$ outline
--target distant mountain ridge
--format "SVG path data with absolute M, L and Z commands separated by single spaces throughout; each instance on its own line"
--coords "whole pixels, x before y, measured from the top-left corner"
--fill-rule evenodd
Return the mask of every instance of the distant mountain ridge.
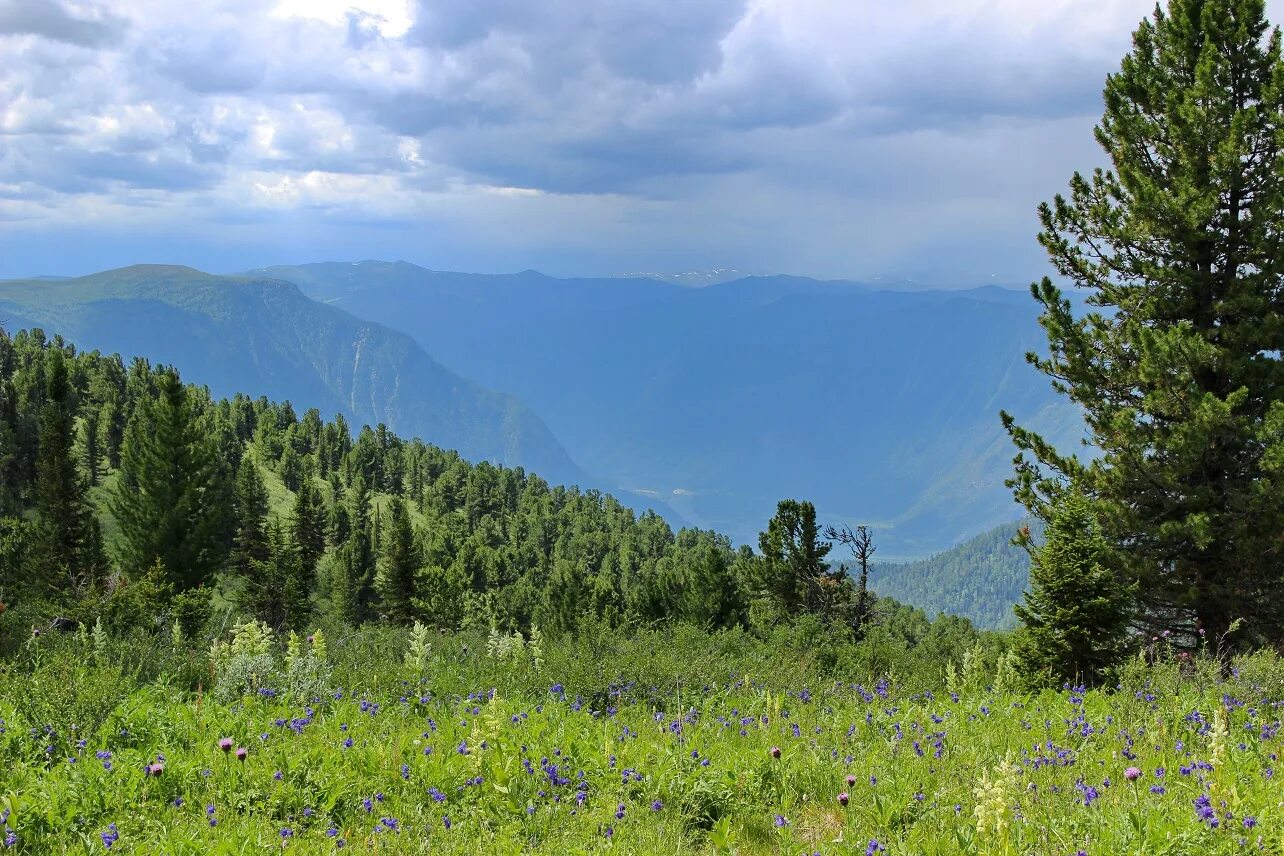
M 531 404 L 584 468 L 639 496 L 663 497 L 689 519 L 752 544 L 780 497 L 814 500 L 826 522 L 865 522 L 877 527 L 887 559 L 925 557 L 1021 514 L 1004 485 L 1014 452 L 997 419 L 1001 407 L 1070 448 L 1082 434 L 1080 415 L 1025 363 L 1024 354 L 1045 344 L 1029 294 L 993 285 L 958 291 L 885 289 L 865 284 L 782 276 L 743 278 L 696 288 L 671 282 L 623 277 L 558 279 L 530 271 L 504 276 L 430 271 L 405 262 L 369 262 L 274 267 L 251 272 L 295 281 L 309 296 L 411 334 L 447 364 Z
M 219 396 L 242 392 L 292 402 L 300 411 L 315 406 L 327 417 L 340 412 L 357 428 L 382 422 L 398 433 L 459 451 L 467 459 L 523 466 L 556 483 L 587 484 L 589 480 L 541 420 L 519 400 L 464 379 L 432 358 L 408 335 L 307 298 L 295 284 L 270 277 L 216 276 L 180 266 L 139 265 L 72 279 L 43 279 L 0 281 L 0 316 L 9 330 L 38 326 L 83 348 L 141 356 L 178 367 L 186 380 L 207 385 Z

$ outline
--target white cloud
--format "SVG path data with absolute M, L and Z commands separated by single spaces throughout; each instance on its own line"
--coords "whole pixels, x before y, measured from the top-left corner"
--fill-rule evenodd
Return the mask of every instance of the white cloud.
M 451 258 L 422 259 L 441 266 L 477 258 L 528 260 L 561 270 L 727 264 L 828 274 L 860 274 L 957 247 L 969 232 L 1013 271 L 1037 263 L 1027 227 L 1032 202 L 1059 190 L 1071 170 L 1094 163 L 1090 131 L 1104 75 L 1113 70 L 1153 0 L 682 0 L 101 0 L 0 0 L 0 216 L 24 230 L 68 231 L 111 218 L 116 224 L 202 222 L 219 242 L 218 224 L 273 215 L 324 254 L 343 215 L 406 236 L 433 229 Z M 23 242 L 0 237 L 0 253 L 22 252 Z

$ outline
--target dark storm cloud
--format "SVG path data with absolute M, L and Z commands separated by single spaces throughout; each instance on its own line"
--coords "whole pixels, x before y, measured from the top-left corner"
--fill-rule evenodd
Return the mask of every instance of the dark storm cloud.
M 0 0 L 0 196 L 27 204 L 13 216 L 79 224 L 85 211 L 108 212 L 116 204 L 172 205 L 174 223 L 187 213 L 211 223 L 211 236 L 241 241 L 245 224 L 278 220 L 323 249 L 334 245 L 342 223 L 368 224 L 382 233 L 439 235 L 460 262 L 491 258 L 587 273 L 627 245 L 630 266 L 743 264 L 835 276 L 868 273 L 869 265 L 955 250 L 1023 267 L 1038 251 L 1029 239 L 1031 209 L 1074 169 L 1095 166 L 1091 127 L 1105 76 L 1127 48 L 1129 32 L 1153 0 Z M 1035 248 L 1024 258 L 1010 252 L 1018 244 Z
M 417 4 L 417 22 L 407 39 L 427 48 L 456 49 L 492 38 L 511 37 L 521 41 L 532 60 L 536 76 L 551 81 L 589 65 L 599 65 L 613 75 L 659 85 L 683 82 L 716 67 L 720 59 L 718 43 L 745 14 L 746 0 L 703 0 L 699 2 L 673 2 L 653 0 L 616 0 L 607 4 L 578 0 L 548 0 L 536 4 L 523 0 L 431 0 Z

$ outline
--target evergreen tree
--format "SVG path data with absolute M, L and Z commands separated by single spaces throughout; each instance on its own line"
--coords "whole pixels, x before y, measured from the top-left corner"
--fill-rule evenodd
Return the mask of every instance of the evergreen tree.
M 767 532 L 761 533 L 759 542 L 763 560 L 764 589 L 774 600 L 778 609 L 787 617 L 795 617 L 806 611 L 818 611 L 822 599 L 823 581 L 827 571 L 825 559 L 832 546 L 821 540 L 814 505 L 807 501 L 783 500 L 778 503 L 777 513 L 769 522 Z
M 695 544 L 685 551 L 686 582 L 681 595 L 681 613 L 684 618 L 699 625 L 712 628 L 730 627 L 742 621 L 744 610 L 743 598 L 732 565 L 734 555 L 726 538 L 709 533 L 700 533 Z M 685 532 L 678 537 L 680 543 Z
M 102 451 L 101 446 L 101 432 L 99 428 L 99 411 L 91 407 L 84 410 L 79 433 L 82 456 L 87 483 L 91 487 L 98 485 L 101 474 Z
M 291 520 L 293 541 L 298 549 L 302 573 L 309 589 L 314 585 L 317 566 L 325 550 L 326 510 L 320 492 L 310 479 L 303 479 L 297 492 Z
M 1089 464 L 1062 454 L 1004 413 L 1005 424 L 1019 449 L 1013 485 L 1018 499 L 1038 518 L 1049 521 L 1072 483 L 1093 501 L 1106 538 L 1119 549 L 1120 571 L 1139 584 L 1139 621 L 1193 644 L 1197 631 L 1220 641 L 1241 618 L 1244 641 L 1284 641 L 1284 564 L 1278 560 L 1284 520 L 1284 451 L 1284 230 L 1284 72 L 1278 31 L 1268 31 L 1263 0 L 1172 0 L 1136 30 L 1133 49 L 1105 86 L 1105 114 L 1095 134 L 1114 168 L 1072 178 L 1070 196 L 1041 207 L 1042 241 L 1060 275 L 1087 292 L 1091 310 L 1079 318 L 1049 279 L 1033 287 L 1049 342 L 1049 356 L 1028 358 L 1085 412 L 1089 441 L 1101 451 Z
M 302 628 L 308 615 L 308 592 L 304 582 L 298 551 L 277 520 L 273 520 L 264 527 L 266 550 L 263 559 L 251 559 L 251 572 L 246 576 L 241 593 L 241 605 L 245 610 L 277 631 Z
M 249 576 L 255 572 L 256 565 L 265 562 L 269 557 L 268 533 L 266 529 L 269 501 L 268 494 L 252 455 L 246 455 L 242 458 L 236 477 L 233 506 L 235 529 L 228 565 L 238 575 Z
M 346 517 L 349 522 L 347 540 L 339 549 L 331 586 L 331 597 L 337 615 L 345 621 L 354 625 L 368 619 L 374 595 L 375 554 L 373 549 L 370 516 L 370 493 L 364 480 L 357 475 L 349 490 Z
M 145 575 L 159 560 L 175 590 L 182 591 L 208 582 L 227 556 L 230 538 L 231 478 L 216 455 L 203 419 L 200 403 L 172 370 L 156 372 L 156 394 L 142 395 L 126 429 L 119 483 L 110 508 L 121 529 L 121 568 L 134 575 Z
M 75 409 L 66 362 L 60 349 L 50 349 L 47 369 L 45 399 L 41 412 L 39 452 L 36 461 L 36 499 L 37 525 L 34 549 L 34 565 L 37 590 L 47 595 L 79 595 L 87 591 L 104 571 L 100 538 L 96 533 L 93 512 L 86 499 L 86 485 L 78 472 L 74 453 Z
M 413 604 L 416 591 L 416 574 L 419 568 L 419 556 L 409 515 L 403 500 L 395 497 L 391 504 L 389 519 L 383 540 L 382 559 L 378 582 L 383 613 L 394 623 L 407 626 L 418 616 Z
M 1016 605 L 1015 611 L 1024 626 L 1018 634 L 1016 647 L 1027 674 L 1036 682 L 1056 687 L 1068 682 L 1096 683 L 1121 661 L 1132 640 L 1129 630 L 1135 588 L 1124 582 L 1116 567 L 1116 556 L 1094 516 L 1092 505 L 1078 493 L 1066 493 L 1051 514 L 1043 545 L 1032 550 L 1030 585 L 1023 604 Z

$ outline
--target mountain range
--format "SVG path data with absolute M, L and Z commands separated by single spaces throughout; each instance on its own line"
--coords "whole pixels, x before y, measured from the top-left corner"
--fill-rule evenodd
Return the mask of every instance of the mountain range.
M 487 387 L 509 392 L 531 406 L 584 469 L 622 494 L 666 502 L 690 522 L 726 532 L 739 542 L 752 544 L 781 497 L 811 499 L 825 522 L 874 525 L 888 559 L 922 558 L 1020 515 L 1003 483 L 1014 452 L 998 421 L 1002 407 L 1063 445 L 1073 445 L 1082 433 L 1080 417 L 1025 361 L 1024 354 L 1044 343 L 1029 294 L 995 286 L 953 291 L 892 289 L 859 283 L 778 276 L 744 278 L 696 287 L 641 278 L 559 279 L 528 271 L 507 276 L 431 271 L 405 262 L 370 262 L 271 267 L 249 274 L 289 280 L 317 300 L 409 334 L 434 356 Z
M 713 528 L 752 545 L 781 498 L 810 499 L 826 523 L 867 523 L 875 528 L 883 561 L 921 559 L 1020 516 L 1002 480 L 1010 473 L 1012 449 L 997 419 L 1003 407 L 1066 446 L 1081 435 L 1080 418 L 1023 359 L 1043 341 L 1029 295 L 994 286 L 952 291 L 912 290 L 792 277 L 749 277 L 695 287 L 643 278 L 557 279 L 531 271 L 506 276 L 436 272 L 399 261 L 278 266 L 224 277 L 175 266 L 142 265 L 86 276 L 0 282 L 0 316 L 11 329 L 38 325 L 79 345 L 173 364 L 220 396 L 242 391 L 346 416 L 355 426 L 383 422 L 396 432 L 459 450 L 466 458 L 523 466 L 553 482 L 609 489 L 636 507 L 654 506 L 677 524 Z
M 589 480 L 534 412 L 512 396 L 489 390 L 455 373 L 428 355 L 411 337 L 307 298 L 293 283 L 262 276 L 217 276 L 178 266 L 140 265 L 78 278 L 43 278 L 0 282 L 0 317 L 9 329 L 40 327 L 83 348 L 146 358 L 178 367 L 186 380 L 207 385 L 216 396 L 230 396 L 238 392 L 292 402 L 299 411 L 316 406 L 327 418 L 341 412 L 354 426 L 383 423 L 396 432 L 457 450 L 466 458 L 526 467 L 555 482 L 585 485 Z

